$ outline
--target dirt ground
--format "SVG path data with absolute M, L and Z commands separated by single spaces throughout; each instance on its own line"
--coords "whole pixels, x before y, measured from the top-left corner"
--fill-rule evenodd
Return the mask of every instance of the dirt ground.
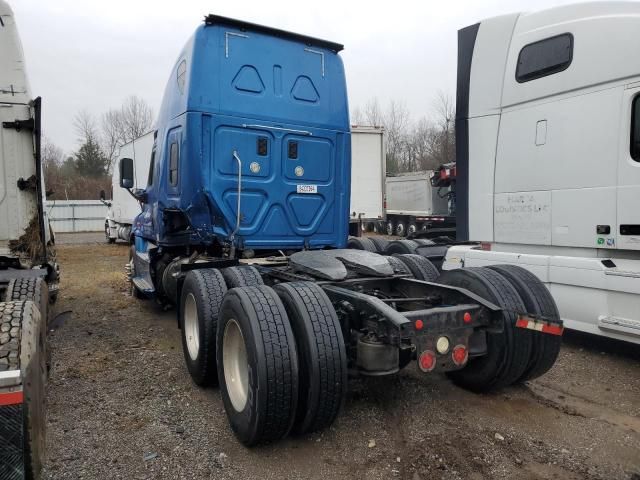
M 124 272 L 127 249 L 126 245 L 59 245 L 58 254 L 63 271 L 61 290 L 50 340 L 54 352 L 49 391 L 46 479 L 389 479 L 488 479 L 499 478 L 546 479 L 640 479 L 640 347 L 578 334 L 567 334 L 560 359 L 551 372 L 530 384 L 490 395 L 475 395 L 452 385 L 444 376 L 422 374 L 412 366 L 395 377 L 351 380 L 346 406 L 334 425 L 328 431 L 253 449 L 244 448 L 230 432 L 218 389 L 200 389 L 191 382 L 184 363 L 174 311 L 163 311 L 151 301 L 136 301 L 128 295 Z

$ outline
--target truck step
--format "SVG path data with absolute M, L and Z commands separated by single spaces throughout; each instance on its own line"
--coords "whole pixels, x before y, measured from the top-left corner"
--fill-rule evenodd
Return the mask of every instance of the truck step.
M 601 316 L 598 321 L 598 326 L 602 329 L 611 330 L 640 335 L 640 321 L 621 317 L 609 316 Z
M 154 287 L 147 281 L 143 278 L 137 277 L 132 278 L 132 282 L 139 291 L 145 294 L 153 294 L 155 291 Z

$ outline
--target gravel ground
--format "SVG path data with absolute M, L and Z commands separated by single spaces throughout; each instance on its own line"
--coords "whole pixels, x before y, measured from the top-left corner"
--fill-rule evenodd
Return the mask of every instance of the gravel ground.
M 331 428 L 319 434 L 291 438 L 273 445 L 247 449 L 237 442 L 229 429 L 218 389 L 198 389 L 191 381 L 185 367 L 174 312 L 164 312 L 151 301 L 137 301 L 128 296 L 124 273 L 127 251 L 126 245 L 59 245 L 58 254 L 63 270 L 57 320 L 50 335 L 53 359 L 49 390 L 46 479 L 345 479 L 482 479 L 505 478 L 542 479 L 640 479 L 640 349 L 636 346 L 585 335 L 567 334 L 558 364 L 547 375 L 524 386 L 489 395 L 476 395 L 456 387 L 440 375 L 425 376 L 411 366 L 395 377 L 352 380 L 344 410 Z

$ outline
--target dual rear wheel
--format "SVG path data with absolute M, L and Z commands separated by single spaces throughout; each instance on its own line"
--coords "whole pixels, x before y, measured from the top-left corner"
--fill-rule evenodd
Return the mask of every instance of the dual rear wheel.
M 224 405 L 232 428 L 238 439 L 248 446 L 280 439 L 290 432 L 305 433 L 325 428 L 333 422 L 342 406 L 347 384 L 347 358 L 340 324 L 329 299 L 321 288 L 312 282 L 294 282 L 281 284 L 273 288 L 262 284 L 262 279 L 255 268 L 243 266 L 223 270 L 207 269 L 192 271 L 186 276 L 181 295 L 180 318 L 185 359 L 191 376 L 198 385 L 219 384 Z

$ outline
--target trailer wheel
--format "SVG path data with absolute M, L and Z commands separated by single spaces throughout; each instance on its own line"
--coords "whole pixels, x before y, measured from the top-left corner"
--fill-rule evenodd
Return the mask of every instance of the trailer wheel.
M 436 282 L 441 284 L 465 288 L 504 309 L 502 313 L 504 329 L 502 333 L 487 333 L 487 354 L 480 357 L 471 358 L 464 368 L 447 374 L 458 386 L 477 392 L 485 392 L 501 388 L 518 381 L 526 370 L 531 352 L 531 333 L 515 327 L 517 313 L 525 310 L 524 304 L 515 288 L 503 277 L 495 271 L 484 268 L 464 268 L 444 272 Z
M 117 239 L 110 237 L 110 230 L 108 221 L 106 222 L 105 223 L 105 234 L 106 240 L 109 244 L 113 244 L 117 241 L 115 240 Z
M 377 253 L 377 249 L 375 245 L 370 238 L 366 237 L 349 237 L 347 247 L 351 249 L 356 249 L 368 251 L 372 252 Z
M 0 443 L 3 447 L 0 451 L 1 468 L 4 473 L 8 467 L 11 473 L 9 477 L 33 479 L 39 478 L 44 458 L 46 421 L 46 404 L 45 381 L 46 371 L 45 358 L 41 349 L 42 331 L 45 327 L 36 304 L 31 301 L 0 302 L 0 325 L 2 326 L 0 336 L 0 371 L 20 369 L 22 378 L 23 397 L 22 404 L 0 406 L 0 415 L 2 419 L 2 425 L 0 429 Z
M 395 256 L 387 256 L 385 257 L 393 269 L 395 274 L 407 275 L 407 274 L 413 277 L 412 273 L 405 263 Z
M 407 228 L 407 234 L 408 236 L 413 235 L 417 232 L 417 227 L 415 223 L 410 223 Z
M 259 272 L 254 266 L 244 265 L 240 266 L 229 267 L 222 270 L 222 274 L 226 282 L 227 288 L 243 287 L 248 286 L 256 286 L 265 284 Z
M 294 336 L 283 304 L 272 288 L 263 285 L 251 287 L 242 287 L 229 290 L 222 303 L 217 336 L 217 364 L 223 402 L 232 429 L 239 440 L 247 446 L 280 439 L 288 434 L 295 419 L 298 396 L 298 361 Z
M 395 231 L 395 225 L 393 221 L 388 221 L 386 224 L 386 233 L 389 237 L 390 236 L 394 235 Z
M 436 267 L 425 257 L 415 254 L 395 254 L 394 257 L 397 258 L 406 265 L 413 275 L 415 279 L 431 282 L 435 282 L 440 274 Z
M 400 237 L 402 237 L 406 236 L 406 229 L 404 221 L 400 220 L 396 223 L 395 228 L 395 234 Z
M 34 278 L 28 278 L 14 279 L 9 282 L 5 295 L 6 301 L 24 301 L 29 300 L 34 302 L 38 307 L 40 314 L 41 320 L 44 326 L 40 331 L 41 337 L 41 351 L 45 359 L 47 367 L 46 371 L 45 382 L 49 372 L 51 363 L 51 352 L 46 340 L 47 336 L 49 293 L 47 284 L 43 278 L 38 277 Z
M 296 341 L 299 365 L 299 393 L 297 413 L 293 429 L 298 433 L 306 433 L 321 430 L 331 425 L 339 413 L 345 397 L 347 382 L 347 361 L 345 345 L 340 323 L 330 300 L 321 287 L 311 282 L 293 282 L 278 284 L 274 289 L 283 302 L 291 324 Z
M 531 272 L 521 267 L 513 265 L 495 265 L 487 267 L 506 277 L 516 289 L 524 302 L 527 312 L 545 317 L 561 324 L 561 319 L 555 302 L 549 291 L 541 281 Z M 532 351 L 529 363 L 520 381 L 532 380 L 546 373 L 554 364 L 558 357 L 563 337 L 536 332 L 532 332 L 533 339 L 532 344 Z
M 413 240 L 402 239 L 404 240 L 394 240 L 389 243 L 386 249 L 386 254 L 390 255 L 398 253 L 399 254 L 411 254 L 415 253 L 416 249 L 419 245 Z
M 375 251 L 380 254 L 384 254 L 389 243 L 389 240 L 375 236 L 371 236 L 373 237 L 369 237 L 369 239 L 374 245 L 376 250 Z
M 184 358 L 189 372 L 194 382 L 199 386 L 216 385 L 218 382 L 216 364 L 216 337 L 218 317 L 221 304 L 227 289 L 223 276 L 218 269 L 200 269 L 191 271 L 186 275 L 180 295 L 179 318 Z

